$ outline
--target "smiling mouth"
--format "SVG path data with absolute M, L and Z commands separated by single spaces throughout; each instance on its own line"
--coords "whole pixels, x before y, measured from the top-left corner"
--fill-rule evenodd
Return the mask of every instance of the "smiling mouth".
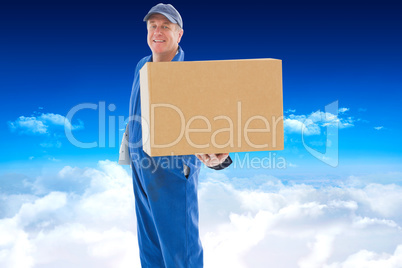
M 165 40 L 153 40 L 154 43 L 161 43 L 165 42 Z

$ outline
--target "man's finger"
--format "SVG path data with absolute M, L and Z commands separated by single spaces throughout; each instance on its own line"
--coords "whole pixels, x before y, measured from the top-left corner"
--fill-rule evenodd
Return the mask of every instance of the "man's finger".
M 229 155 L 229 153 L 222 153 L 218 154 L 195 154 L 197 158 L 203 162 L 203 163 L 209 167 L 211 167 L 219 165 L 225 161 L 225 160 Z
M 209 158 L 207 154 L 196 154 L 196 157 L 204 163 L 207 164 L 209 160 Z
M 220 164 L 220 162 L 218 161 L 220 161 L 216 154 L 209 154 L 210 159 L 209 164 L 209 166 L 215 166 Z
M 218 154 L 216 155 L 219 160 L 219 163 L 222 163 L 224 160 L 225 162 L 225 160 L 229 155 L 229 153 L 220 153 L 222 154 Z

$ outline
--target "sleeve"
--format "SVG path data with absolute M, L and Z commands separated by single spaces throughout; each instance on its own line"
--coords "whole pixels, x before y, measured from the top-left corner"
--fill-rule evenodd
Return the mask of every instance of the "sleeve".
M 216 166 L 208 167 L 215 170 L 220 170 L 224 169 L 228 167 L 232 164 L 232 160 L 229 155 L 225 160 L 225 161 L 220 164 Z

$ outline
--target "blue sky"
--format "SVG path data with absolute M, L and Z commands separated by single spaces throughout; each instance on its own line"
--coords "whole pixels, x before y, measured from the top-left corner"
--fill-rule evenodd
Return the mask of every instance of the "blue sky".
M 267 211 L 261 200 L 273 200 L 271 195 L 289 197 L 284 191 L 299 191 L 299 187 L 313 187 L 317 198 L 309 201 L 324 204 L 335 209 L 334 200 L 321 201 L 320 196 L 325 192 L 338 196 L 332 186 L 342 188 L 346 192 L 339 195 L 341 199 L 350 194 L 359 209 L 346 205 L 343 209 L 362 212 L 357 216 L 380 220 L 390 220 L 399 226 L 402 221 L 391 212 L 371 207 L 365 211 L 359 204 L 375 204 L 379 194 L 390 195 L 382 208 L 389 204 L 401 204 L 398 196 L 402 179 L 402 142 L 400 138 L 402 51 L 402 27 L 401 8 L 396 1 L 280 1 L 248 1 L 244 3 L 204 1 L 195 4 L 183 1 L 171 1 L 183 16 L 184 34 L 181 45 L 185 53 L 185 60 L 214 60 L 260 58 L 275 58 L 283 60 L 283 86 L 285 125 L 285 150 L 280 152 L 263 152 L 232 155 L 232 159 L 248 157 L 273 161 L 286 160 L 286 167 L 245 168 L 231 167 L 220 175 L 203 168 L 200 179 L 204 190 L 214 185 L 234 194 L 227 198 L 243 198 L 249 188 L 258 189 L 268 195 L 260 199 L 257 211 Z M 117 160 L 121 132 L 117 119 L 127 117 L 134 69 L 139 59 L 151 53 L 146 42 L 146 27 L 142 20 L 149 8 L 159 2 L 111 1 L 17 1 L 3 4 L 0 10 L 0 85 L 3 103 L 0 107 L 0 172 L 2 197 L 8 202 L 3 209 L 2 219 L 22 214 L 25 203 L 35 206 L 34 202 L 49 196 L 47 200 L 61 200 L 60 209 L 66 204 L 81 206 L 88 196 L 82 195 L 86 190 L 93 190 L 88 178 L 96 179 L 87 172 L 109 178 L 129 170 L 115 166 L 112 162 Z M 306 119 L 317 118 L 326 106 L 337 101 L 336 119 L 340 122 L 337 147 L 338 163 L 335 168 L 312 156 L 304 147 L 300 128 Z M 324 153 L 327 129 L 324 121 L 315 121 L 315 128 L 303 137 L 307 145 Z M 98 142 L 94 148 L 79 148 L 71 144 L 65 136 L 63 119 L 77 104 L 87 107 L 76 114 L 68 127 L 77 139 L 83 142 Z M 104 104 L 106 131 L 111 124 L 115 137 L 105 134 L 104 141 L 98 137 L 99 111 Z M 369 248 L 369 252 L 392 254 L 398 244 L 384 240 L 381 248 Z M 234 213 L 246 218 L 248 199 L 241 201 L 243 211 L 235 211 L 228 205 L 221 209 L 228 216 Z M 343 259 L 328 256 L 327 264 L 338 262 L 349 263 L 346 254 Z M 307 254 L 298 261 L 301 268 L 316 255 Z M 362 202 L 355 187 L 360 187 L 370 200 Z M 216 215 L 208 215 L 204 224 L 214 230 L 213 219 Z M 267 244 L 267 240 L 249 242 L 259 245 L 261 251 Z M 363 247 L 357 246 L 348 255 L 360 254 Z M 54 178 L 64 187 L 56 187 L 50 178 Z M 314 218 L 314 226 L 327 218 Z M 79 198 L 70 200 L 70 193 L 78 194 Z M 214 245 L 213 239 L 205 238 L 209 246 Z M 25 199 L 17 199 L 18 193 L 25 194 Z M 79 218 L 76 223 L 81 224 L 88 219 Z M 236 219 L 224 224 L 234 224 L 237 231 Z M 56 208 L 47 211 L 61 215 Z M 372 188 L 379 183 L 377 194 Z M 68 173 L 71 181 L 62 179 Z M 310 204 L 302 198 L 295 201 Z M 282 267 L 295 267 L 293 263 Z M 244 178 L 249 178 L 249 184 L 244 182 Z M 205 207 L 211 205 L 202 201 Z M 400 232 L 394 234 L 399 238 Z
M 282 4 L 251 4 L 246 6 L 219 4 L 204 2 L 195 9 L 183 3 L 176 4 L 186 20 L 185 34 L 181 45 L 185 51 L 187 60 L 225 59 L 269 57 L 283 59 L 284 110 L 295 110 L 294 114 L 307 115 L 338 99 L 340 107 L 348 108 L 347 116 L 353 117 L 353 127 L 340 133 L 340 155 L 349 161 L 365 158 L 379 163 L 395 157 L 399 158 L 401 143 L 397 133 L 400 128 L 396 119 L 400 111 L 398 103 L 400 94 L 401 81 L 398 76 L 401 70 L 400 38 L 397 33 L 402 25 L 392 4 L 360 3 L 299 4 L 290 2 Z M 2 74 L 1 86 L 7 100 L 2 107 L 2 147 L 6 153 L 2 157 L 2 162 L 27 162 L 31 156 L 44 161 L 35 164 L 42 164 L 48 157 L 72 162 L 79 155 L 95 161 L 102 154 L 110 158 L 115 154 L 116 148 L 76 150 L 60 139 L 61 147 L 56 150 L 36 145 L 53 142 L 57 139 L 36 135 L 20 135 L 18 130 L 12 132 L 8 123 L 23 117 L 51 113 L 65 116 L 70 109 L 79 103 L 116 104 L 115 112 L 108 111 L 106 116 L 126 116 L 134 67 L 137 61 L 149 52 L 145 39 L 146 30 L 141 19 L 149 5 L 124 2 L 117 4 L 102 2 L 95 5 L 90 3 L 26 4 L 26 9 L 11 5 L 3 11 Z M 97 111 L 86 110 L 76 115 L 85 126 L 75 132 L 89 142 L 97 138 Z M 214 19 L 203 20 L 204 12 Z M 379 131 L 373 127 L 383 127 Z
M 248 5 L 202 2 L 196 8 L 183 2 L 173 2 L 183 14 L 185 34 L 181 44 L 186 53 L 186 60 L 210 60 L 271 57 L 283 60 L 284 110 L 290 114 L 307 116 L 334 101 L 339 101 L 339 108 L 347 108 L 344 118 L 351 117 L 352 126 L 339 132 L 340 166 L 366 163 L 385 164 L 399 171 L 401 141 L 398 134 L 400 128 L 398 120 L 401 82 L 400 78 L 402 54 L 400 48 L 402 41 L 397 33 L 401 30 L 401 19 L 397 16 L 399 7 L 392 3 L 358 2 L 345 2 L 309 3 L 285 2 L 281 4 L 252 2 Z M 114 159 L 118 148 L 106 140 L 106 148 L 81 149 L 73 147 L 65 140 L 62 128 L 53 128 L 54 122 L 47 122 L 53 127 L 45 133 L 28 134 L 29 130 L 10 128 L 10 122 L 16 122 L 20 116 L 37 118 L 42 114 L 66 115 L 70 109 L 81 103 L 114 104 L 116 108 L 113 112 L 106 110 L 106 127 L 109 115 L 115 117 L 117 122 L 119 116 L 127 117 L 128 103 L 135 65 L 140 58 L 150 53 L 145 40 L 146 31 L 141 18 L 150 5 L 124 1 L 114 3 L 102 1 L 95 4 L 91 2 L 25 3 L 23 8 L 19 5 L 8 4 L 2 12 L 2 36 L 1 87 L 6 100 L 1 109 L 1 127 L 2 169 L 8 172 L 17 172 L 31 166 L 35 168 L 52 163 L 49 159 L 60 160 L 59 164 L 89 164 L 100 158 Z M 74 134 L 87 143 L 98 140 L 98 111 L 87 109 L 76 114 L 72 124 L 77 125 L 82 121 L 82 127 L 74 130 Z M 299 164 L 311 168 L 320 164 L 315 161 Z M 287 149 L 301 144 L 287 142 Z M 290 158 L 296 156 L 288 150 L 283 153 Z M 120 143 L 116 126 L 115 144 Z

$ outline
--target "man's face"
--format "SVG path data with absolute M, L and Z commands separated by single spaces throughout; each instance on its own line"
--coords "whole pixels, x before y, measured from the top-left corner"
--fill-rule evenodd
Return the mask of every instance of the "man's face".
M 183 29 L 178 30 L 178 25 L 170 22 L 166 17 L 160 14 L 154 14 L 148 19 L 147 24 L 147 28 L 148 32 L 147 41 L 150 48 L 154 54 L 158 54 L 162 55 L 172 53 L 176 51 L 179 43 L 183 34 Z

